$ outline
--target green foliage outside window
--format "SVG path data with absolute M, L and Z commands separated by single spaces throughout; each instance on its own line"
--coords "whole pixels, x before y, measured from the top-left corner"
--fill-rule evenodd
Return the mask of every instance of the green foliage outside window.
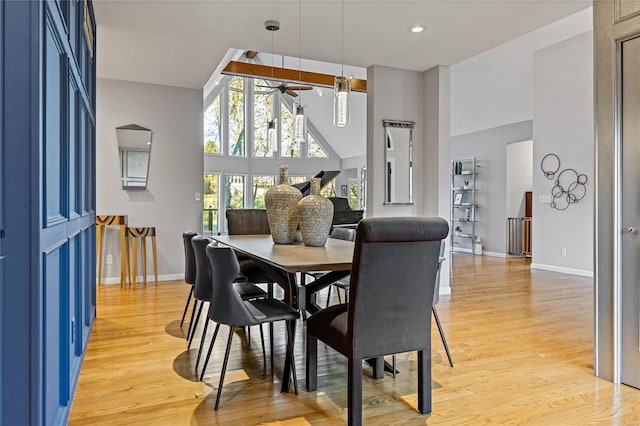
M 245 176 L 239 175 L 225 175 L 225 209 L 240 209 L 244 208 L 244 192 Z
M 293 115 L 291 111 L 283 102 L 281 105 L 281 124 L 280 128 L 281 134 L 281 148 L 280 153 L 281 157 L 297 158 L 301 158 L 300 145 L 294 141 L 293 121 Z
M 318 142 L 313 137 L 311 133 L 308 133 L 308 151 L 307 156 L 310 158 L 327 158 L 327 155 Z
M 320 194 L 325 197 L 334 197 L 336 196 L 335 185 L 335 179 L 333 179 L 322 189 Z
M 253 208 L 258 209 L 265 209 L 265 194 L 268 189 L 274 186 L 275 180 L 274 176 L 253 176 L 252 188 L 253 202 Z
M 221 134 L 222 122 L 220 112 L 220 96 L 219 94 L 205 111 L 204 116 L 204 152 L 208 153 L 221 154 Z

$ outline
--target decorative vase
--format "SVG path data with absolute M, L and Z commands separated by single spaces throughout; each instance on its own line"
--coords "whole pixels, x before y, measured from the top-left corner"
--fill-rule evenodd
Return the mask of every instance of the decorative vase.
M 320 247 L 324 246 L 328 237 L 333 219 L 334 208 L 333 203 L 326 198 L 320 195 L 321 178 L 312 178 L 310 194 L 298 201 L 300 229 L 305 246 Z
M 297 189 L 288 184 L 288 166 L 284 165 L 279 167 L 279 185 L 271 188 L 265 193 L 265 203 L 268 221 L 274 243 L 279 244 L 291 244 L 294 240 L 298 223 L 298 208 L 297 203 L 302 197 L 302 193 Z

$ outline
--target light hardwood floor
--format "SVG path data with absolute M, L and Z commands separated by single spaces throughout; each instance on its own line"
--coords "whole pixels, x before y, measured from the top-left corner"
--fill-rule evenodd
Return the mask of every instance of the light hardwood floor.
M 389 374 L 382 380 L 372 381 L 369 367 L 363 370 L 363 413 L 365 425 L 410 424 L 476 425 L 480 424 L 583 425 L 640 425 L 640 391 L 593 377 L 593 298 L 592 279 L 541 271 L 531 271 L 527 260 L 458 255 L 454 260 L 452 291 L 437 307 L 456 366 L 450 369 L 434 323 L 432 333 L 433 359 L 433 412 L 423 417 L 417 411 L 415 354 L 399 355 L 398 368 L 401 372 L 394 381 Z M 220 334 L 204 383 L 196 381 L 193 371 L 199 334 L 189 352 L 179 322 L 189 287 L 180 281 L 126 291 L 112 284 L 99 287 L 97 315 L 71 411 L 70 425 L 189 425 L 227 424 L 232 425 L 305 425 L 344 424 L 346 417 L 346 360 L 320 343 L 318 392 L 309 393 L 304 390 L 304 346 L 303 327 L 298 327 L 296 358 L 300 388 L 300 395 L 279 393 L 284 351 L 284 325 L 276 325 L 275 372 L 264 375 L 258 330 L 254 327 L 250 342 L 239 329 L 236 333 L 219 412 L 212 411 L 228 329 Z

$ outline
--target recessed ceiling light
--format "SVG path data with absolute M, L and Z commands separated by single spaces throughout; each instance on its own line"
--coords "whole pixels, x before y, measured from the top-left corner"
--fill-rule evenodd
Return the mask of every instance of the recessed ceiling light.
M 423 25 L 414 25 L 416 26 L 409 27 L 408 30 L 409 31 L 413 33 L 418 33 L 423 32 L 425 28 L 424 27 Z

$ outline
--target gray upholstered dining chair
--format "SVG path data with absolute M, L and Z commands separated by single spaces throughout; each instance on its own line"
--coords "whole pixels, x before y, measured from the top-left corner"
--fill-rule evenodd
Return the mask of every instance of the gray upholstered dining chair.
M 299 318 L 298 311 L 282 302 L 271 298 L 244 301 L 238 292 L 234 282 L 240 270 L 240 266 L 232 248 L 210 245 L 205 248 L 211 265 L 212 283 L 212 298 L 208 314 L 210 320 L 229 326 L 229 333 L 214 409 L 218 410 L 228 360 L 235 327 L 244 327 L 277 321 L 287 321 L 287 356 L 291 363 L 295 393 L 298 393 L 297 382 L 293 349 L 294 337 L 292 331 L 292 322 Z M 203 373 L 208 363 L 215 340 L 212 339 L 205 361 Z
M 322 341 L 348 358 L 348 419 L 350 425 L 361 424 L 362 418 L 362 359 L 418 350 L 418 411 L 423 414 L 431 412 L 431 333 L 425 333 L 425 328 L 430 329 L 432 304 L 423 302 L 433 300 L 441 241 L 448 234 L 449 226 L 443 218 L 431 218 L 408 217 L 404 218 L 375 218 L 365 219 L 358 224 L 351 275 L 351 296 L 348 305 L 332 306 L 309 317 L 307 323 L 306 387 L 310 392 L 317 389 L 317 340 Z
M 182 327 L 189 306 L 193 296 L 196 272 L 195 261 L 191 240 L 198 233 L 191 231 L 185 231 L 183 234 L 183 239 L 185 263 L 185 272 L 184 279 L 185 283 L 190 285 L 191 287 L 185 306 L 180 324 L 180 327 Z M 194 307 L 192 311 L 191 319 L 187 333 L 187 341 L 189 339 L 196 309 L 194 301 Z
M 199 306 L 189 341 L 188 348 L 190 348 L 196 328 L 199 322 L 201 313 L 205 303 L 210 303 L 212 295 L 211 284 L 212 277 L 211 272 L 211 267 L 206 252 L 206 247 L 212 242 L 209 238 L 198 234 L 191 239 L 196 268 L 196 276 L 193 296 Z M 250 299 L 266 297 L 268 293 L 251 283 L 242 281 L 235 284 L 237 290 L 243 299 Z M 209 321 L 207 320 L 204 325 L 195 366 L 196 375 L 206 335 Z M 266 361 L 264 338 L 262 342 L 263 355 Z M 194 306 L 194 311 L 196 310 L 196 306 Z M 216 328 L 216 335 L 218 328 Z M 263 335 L 261 329 L 261 336 Z

